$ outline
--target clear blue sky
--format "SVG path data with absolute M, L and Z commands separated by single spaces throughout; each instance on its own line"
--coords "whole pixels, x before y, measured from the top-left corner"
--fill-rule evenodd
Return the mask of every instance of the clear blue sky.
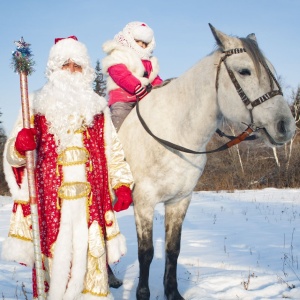
M 106 40 L 110 39 L 130 21 L 144 21 L 154 30 L 157 44 L 154 55 L 158 57 L 160 64 L 160 74 L 163 79 L 179 76 L 214 49 L 215 42 L 208 25 L 210 23 L 225 33 L 242 37 L 254 32 L 258 40 L 259 46 L 275 67 L 278 73 L 284 80 L 284 85 L 296 88 L 300 82 L 299 74 L 300 60 L 300 36 L 299 32 L 300 24 L 300 0 L 204 0 L 153 0 L 149 1 L 123 0 L 107 1 L 95 0 L 53 0 L 49 1 L 37 0 L 21 0 L 9 1 L 1 0 L 0 5 L 0 110 L 3 114 L 1 120 L 7 135 L 11 131 L 20 107 L 20 98 L 19 75 L 15 74 L 10 66 L 12 52 L 15 48 L 14 41 L 23 36 L 26 42 L 30 43 L 36 64 L 35 71 L 29 78 L 29 93 L 41 87 L 45 82 L 44 72 L 50 48 L 53 44 L 54 38 L 75 35 L 88 47 L 92 63 L 95 65 L 97 59 L 101 60 L 104 56 L 101 46 Z

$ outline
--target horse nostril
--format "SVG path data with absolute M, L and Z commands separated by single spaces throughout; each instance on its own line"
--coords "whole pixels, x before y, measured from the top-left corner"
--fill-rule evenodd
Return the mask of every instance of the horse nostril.
M 279 133 L 284 134 L 287 132 L 286 129 L 285 123 L 282 119 L 281 121 L 279 121 L 277 125 L 277 130 L 278 128 Z

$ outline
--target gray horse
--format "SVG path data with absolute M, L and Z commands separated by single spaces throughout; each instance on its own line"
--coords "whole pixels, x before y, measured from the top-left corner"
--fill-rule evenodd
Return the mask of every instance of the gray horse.
M 283 97 L 272 66 L 259 50 L 254 34 L 241 38 L 229 36 L 210 26 L 218 46 L 218 49 L 203 59 L 182 75 L 161 88 L 155 89 L 139 103 L 139 111 L 152 133 L 160 138 L 196 151 L 205 151 L 207 144 L 218 127 L 223 118 L 239 124 L 244 123 L 249 124 L 266 143 L 273 146 L 282 145 L 293 137 L 295 130 L 295 123 L 287 103 Z M 154 211 L 156 204 L 163 202 L 165 206 L 165 260 L 164 287 L 165 295 L 168 300 L 183 299 L 178 290 L 177 281 L 177 260 L 179 255 L 182 226 L 192 195 L 193 190 L 203 172 L 206 162 L 206 155 L 185 153 L 161 144 L 147 133 L 141 124 L 135 108 L 125 120 L 118 132 L 135 179 L 134 198 L 134 209 L 138 243 L 138 256 L 140 267 L 139 282 L 136 293 L 137 299 L 142 300 L 151 298 L 148 283 L 150 266 L 154 252 L 152 237 Z

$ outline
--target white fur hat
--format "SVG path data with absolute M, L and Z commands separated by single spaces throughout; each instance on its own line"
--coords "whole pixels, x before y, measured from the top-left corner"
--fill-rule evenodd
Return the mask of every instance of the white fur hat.
M 143 22 L 135 21 L 136 22 L 131 22 L 126 25 L 119 33 L 114 36 L 114 41 L 123 46 L 128 47 L 134 50 L 138 54 L 141 59 L 148 59 L 150 58 L 155 47 L 155 39 L 153 31 L 147 24 Z M 141 47 L 136 43 L 136 39 L 142 41 L 148 44 L 146 48 Z
M 69 59 L 80 65 L 83 69 L 90 68 L 90 61 L 87 49 L 85 45 L 77 40 L 75 36 L 70 37 L 61 39 L 55 39 L 55 43 L 50 50 L 49 58 L 47 65 L 47 73 L 49 74 L 61 68 L 65 62 Z
M 154 36 L 154 32 L 153 31 L 149 26 L 144 23 L 140 23 L 142 24 L 136 24 L 138 25 L 134 28 L 133 29 L 132 34 L 135 40 L 139 40 L 144 42 L 148 44 L 151 42 Z

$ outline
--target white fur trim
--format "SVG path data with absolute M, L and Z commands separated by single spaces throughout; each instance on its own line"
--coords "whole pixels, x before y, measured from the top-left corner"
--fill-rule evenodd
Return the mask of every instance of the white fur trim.
M 11 237 L 7 237 L 2 244 L 2 252 L 1 256 L 3 260 L 12 261 L 19 262 L 17 263 L 22 263 L 29 267 L 33 267 L 34 263 L 34 249 L 33 244 L 31 241 L 27 241 L 16 238 Z
M 65 62 L 70 59 L 78 64 L 83 67 L 89 65 L 89 58 L 87 49 L 85 45 L 80 42 L 75 40 L 71 38 L 67 38 L 60 41 L 53 45 L 50 51 L 48 60 L 47 67 L 52 70 L 60 69 Z
M 127 253 L 126 240 L 124 235 L 123 234 L 119 234 L 114 238 L 106 242 L 108 264 L 114 263 L 120 260 L 121 256 L 123 256 Z
M 6 157 L 4 157 L 3 162 L 4 171 L 5 175 L 5 178 L 9 187 L 13 200 L 19 200 L 28 202 L 29 200 L 28 182 L 27 175 L 27 171 L 25 168 L 24 175 L 22 181 L 21 187 L 19 187 L 16 181 L 15 175 L 14 174 L 12 168 L 7 161 Z
M 144 24 L 142 24 L 140 25 L 135 27 L 132 32 L 134 39 L 137 40 L 142 41 L 148 44 L 151 42 L 154 36 L 154 33 L 152 29 L 148 26 Z
M 155 47 L 155 40 L 153 32 L 151 28 L 143 22 L 134 21 L 136 22 L 131 22 L 126 25 L 123 30 L 118 33 L 114 36 L 114 40 L 119 44 L 130 48 L 134 50 L 137 56 L 141 59 L 149 59 L 152 55 L 152 53 Z M 143 40 L 147 40 L 147 47 L 145 48 L 141 47 L 136 41 L 136 37 L 134 36 L 134 32 L 137 28 L 137 35 Z M 148 29 L 140 29 L 141 26 Z M 144 32 L 145 36 L 142 36 Z
M 55 45 L 54 44 L 50 50 L 46 71 L 46 75 L 49 79 L 53 72 L 60 70 L 64 63 L 69 59 L 78 64 L 82 67 L 82 72 L 89 82 L 92 83 L 95 77 L 95 70 L 92 66 L 90 60 L 86 46 L 82 43 L 71 38 L 67 38 L 59 41 Z
M 125 64 L 130 70 L 134 70 L 135 71 L 135 75 L 142 76 L 143 76 L 144 72 L 144 67 L 141 60 L 136 54 L 133 49 L 120 45 L 116 42 L 114 40 L 110 40 L 103 44 L 103 51 L 107 53 L 108 55 L 102 61 L 102 66 L 103 72 L 107 72 L 107 69 L 112 66 L 116 64 Z
M 83 289 L 84 278 L 86 270 L 87 259 L 88 233 L 86 218 L 86 198 L 81 198 L 76 200 L 64 200 L 62 206 L 60 226 L 59 232 L 55 247 L 51 275 L 51 281 L 48 300 L 67 299 L 76 299 Z M 71 277 L 69 281 L 69 276 Z M 68 286 L 66 291 L 67 284 Z
M 64 166 L 63 167 L 64 182 L 76 182 L 74 181 L 81 182 L 86 182 L 86 175 L 85 168 L 86 168 L 85 164 L 80 164 L 76 165 Z
M 158 76 L 160 68 L 159 70 L 159 63 L 157 57 L 151 57 L 150 59 L 152 66 L 152 71 L 149 77 L 150 84 L 153 80 Z
M 29 200 L 28 181 L 27 176 L 27 172 L 25 169 L 24 176 L 22 182 L 21 187 L 18 186 L 12 167 L 9 163 L 6 156 L 10 155 L 9 150 L 11 147 L 10 143 L 14 143 L 14 140 L 10 139 L 6 142 L 3 154 L 3 165 L 5 177 L 6 180 L 9 188 L 12 195 L 13 200 L 19 200 L 28 202 Z

